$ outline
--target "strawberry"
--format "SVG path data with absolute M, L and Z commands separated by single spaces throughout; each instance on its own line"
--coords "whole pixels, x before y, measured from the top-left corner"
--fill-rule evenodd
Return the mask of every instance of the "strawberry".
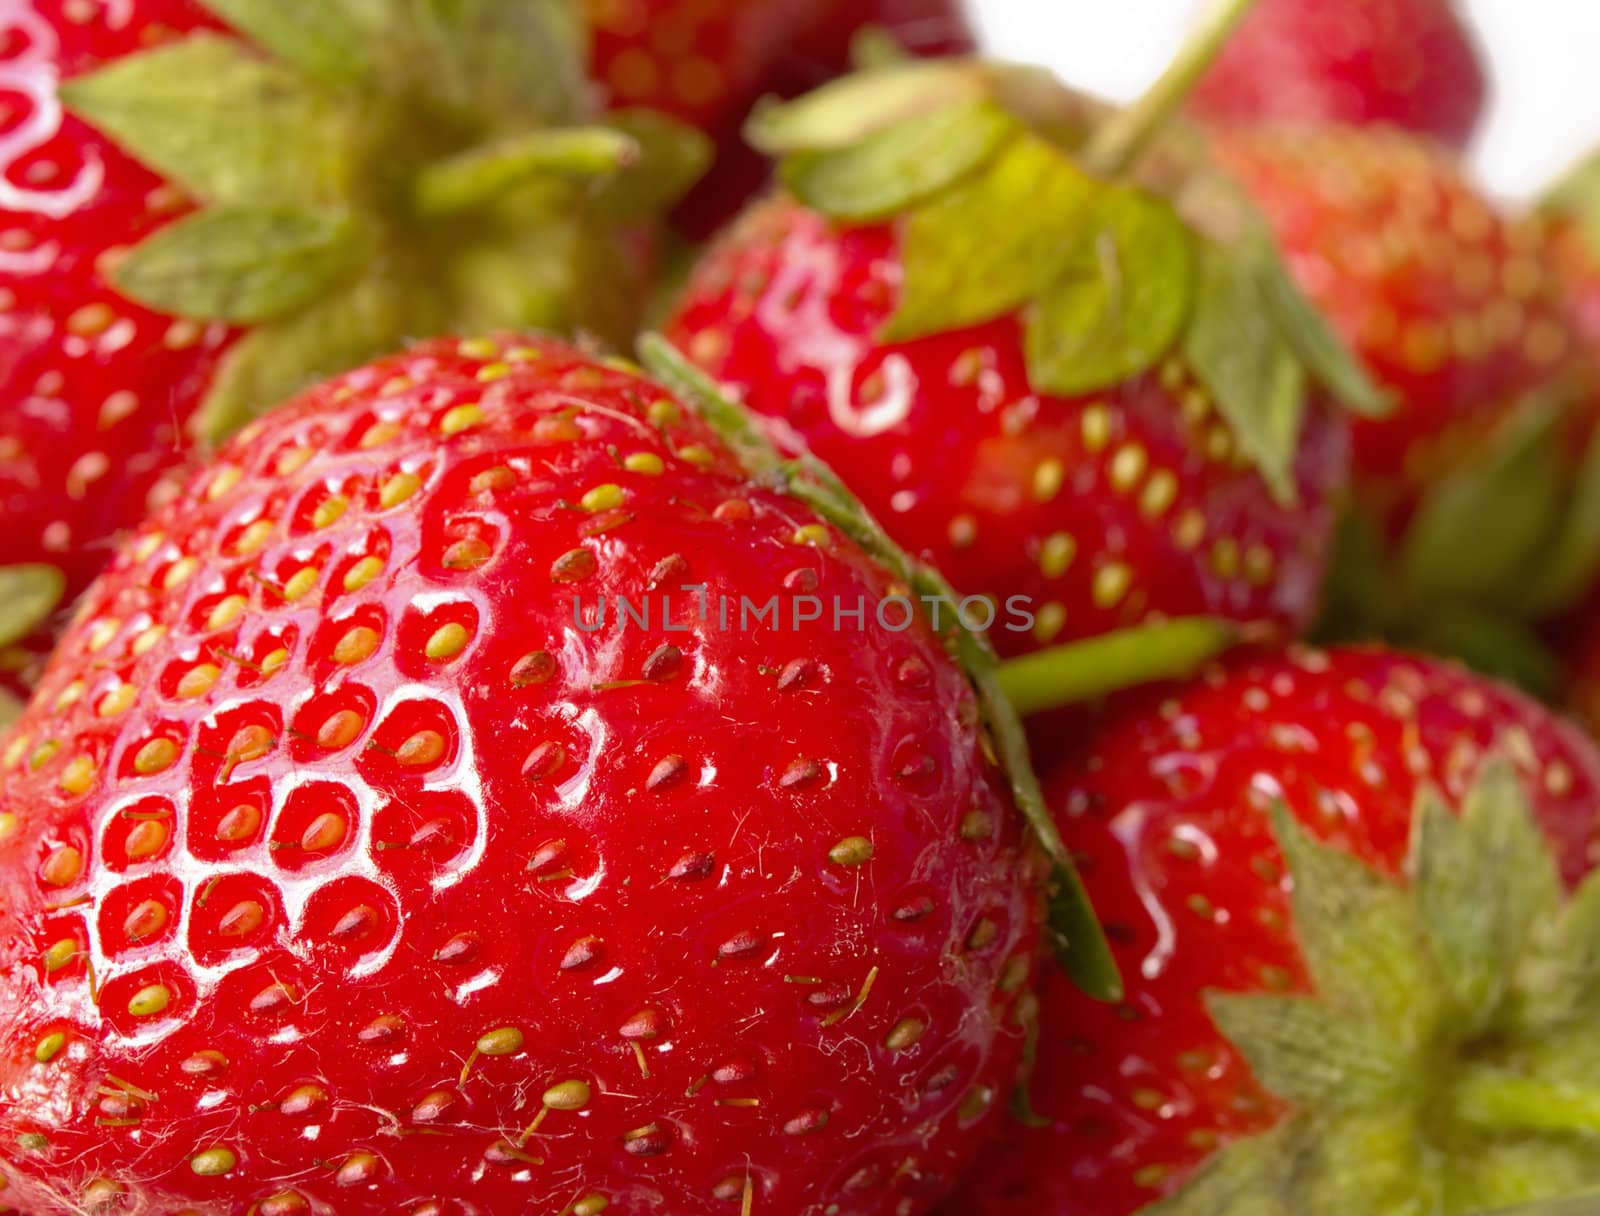
M 17 0 L 0 19 L 0 60 L 7 77 L 0 162 L 10 183 L 0 216 L 0 567 L 44 565 L 59 598 L 74 596 L 110 556 L 117 532 L 142 518 L 161 482 L 197 438 L 211 438 L 318 377 L 398 346 L 403 339 L 459 324 L 585 326 L 625 339 L 632 331 L 633 246 L 658 183 L 609 176 L 640 149 L 620 130 L 560 128 L 589 118 L 564 18 L 540 4 L 364 5 L 252 0 L 141 0 L 136 4 Z M 5 604 L 6 633 L 26 632 L 13 604 Z
M 1261 0 L 1196 90 L 1191 108 L 1205 118 L 1232 124 L 1283 121 L 1310 123 L 1387 124 L 1430 136 L 1458 149 L 1467 146 L 1478 127 L 1486 105 L 1488 84 L 1479 46 L 1451 0 Z
M 739 128 L 754 103 L 765 95 L 794 96 L 850 70 L 853 40 L 865 30 L 874 30 L 904 52 L 923 56 L 970 52 L 974 38 L 955 0 L 583 0 L 594 30 L 592 72 L 612 104 L 646 107 L 678 117 L 711 135 L 718 144 L 713 168 L 676 212 L 677 226 L 694 239 L 711 235 L 760 189 L 769 176 L 770 164 L 744 141 Z
M 965 593 L 990 597 L 1001 619 L 1025 615 L 1033 628 L 997 630 L 997 645 L 1009 653 L 1180 614 L 1206 614 L 1297 630 L 1314 616 L 1346 450 L 1345 424 L 1312 377 L 1366 406 L 1374 396 L 1285 278 L 1269 242 L 1202 170 L 1150 189 L 1098 158 L 1127 123 L 1106 119 L 1086 147 L 1098 111 L 1033 73 L 994 65 L 956 62 L 872 70 L 756 119 L 755 139 L 786 156 L 783 192 L 753 208 L 700 262 L 667 328 L 678 344 L 752 409 L 772 417 L 834 468 L 906 547 L 929 558 Z
M 250 426 L 133 537 L 92 591 L 0 761 L 0 1083 L 6 1200 L 34 1213 L 118 1203 L 135 1210 L 280 1213 L 758 1212 L 923 1213 L 969 1160 L 1011 1085 L 1022 1044 L 1013 1020 L 1037 938 L 1031 859 L 1003 772 L 985 752 L 988 728 L 1014 740 L 1017 725 L 967 679 L 906 595 L 925 584 L 834 491 L 803 487 L 738 425 L 721 433 L 639 371 L 541 339 L 432 342 L 339 378 Z
M 1579 571 L 1600 551 L 1600 541 L 1573 529 L 1585 517 L 1580 458 L 1590 425 L 1585 411 L 1575 410 L 1570 381 L 1575 346 L 1549 224 L 1536 217 L 1505 216 L 1469 181 L 1457 160 L 1433 143 L 1395 131 L 1283 127 L 1219 135 L 1217 150 L 1270 218 L 1297 279 L 1398 404 L 1391 416 L 1354 422 L 1355 534 L 1368 553 L 1344 565 L 1345 611 L 1363 632 L 1374 628 L 1416 644 L 1464 654 L 1509 674 L 1543 666 L 1520 635 L 1520 622 L 1548 615 L 1570 601 Z
M 1600 878 L 1583 881 L 1600 853 L 1600 752 L 1570 726 L 1511 690 L 1443 663 L 1376 649 L 1241 654 L 1202 680 L 1129 695 L 1112 706 L 1096 734 L 1057 737 L 1046 796 L 1100 906 L 1130 988 L 1122 1005 L 1095 1005 L 1048 976 L 1041 988 L 1030 1117 L 985 1154 L 947 1210 L 965 1216 L 1171 1216 L 1253 1212 L 1307 1216 L 1426 1211 L 1462 1215 L 1584 1189 L 1600 1181 L 1591 1135 L 1597 1128 Z

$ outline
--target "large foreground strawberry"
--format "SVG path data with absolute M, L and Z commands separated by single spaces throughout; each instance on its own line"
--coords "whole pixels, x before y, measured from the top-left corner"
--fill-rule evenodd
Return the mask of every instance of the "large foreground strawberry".
M 1517 624 L 1567 607 L 1600 550 L 1582 458 L 1592 418 L 1574 387 L 1576 345 L 1550 225 L 1538 218 L 1505 216 L 1470 180 L 1454 157 L 1431 142 L 1396 131 L 1287 126 L 1218 136 L 1219 151 L 1272 221 L 1296 278 L 1397 402 L 1389 417 L 1354 421 L 1354 517 L 1340 585 L 1344 624 L 1359 632 L 1376 629 L 1538 682 L 1549 674 Z
M 974 40 L 959 0 L 583 0 L 594 29 L 593 75 L 611 104 L 648 107 L 687 121 L 717 139 L 716 164 L 677 212 L 678 223 L 692 236 L 706 237 L 730 217 L 767 179 L 771 164 L 745 142 L 739 129 L 754 102 L 766 95 L 793 96 L 850 70 L 854 39 L 869 29 L 900 52 L 927 56 L 970 52 Z
M 141 519 L 160 480 L 198 436 L 213 436 L 310 382 L 433 331 L 500 324 L 592 328 L 619 338 L 630 335 L 641 270 L 635 249 L 657 196 L 675 188 L 672 157 L 645 160 L 666 175 L 615 176 L 641 149 L 624 131 L 590 128 L 581 39 L 563 5 L 547 0 L 462 0 L 451 5 L 245 0 L 136 0 L 118 4 L 16 0 L 0 8 L 0 68 L 6 86 L 0 164 L 9 184 L 0 211 L 0 568 L 40 562 L 55 570 L 33 586 L 71 597 L 109 558 L 115 533 Z M 674 148 L 679 140 L 654 119 L 637 132 Z M 25 621 L 8 600 L 6 634 Z
M 784 154 L 783 192 L 754 208 L 700 262 L 670 326 L 681 347 L 755 410 L 778 419 L 850 483 L 904 546 L 930 557 L 962 591 L 995 601 L 1001 648 L 1015 651 L 1175 615 L 1206 614 L 1297 629 L 1315 615 L 1333 515 L 1330 499 L 1345 475 L 1346 434 L 1326 387 L 1370 407 L 1374 396 L 1290 284 L 1254 217 L 1201 168 L 1157 164 L 1147 186 L 1132 173 L 1144 111 L 1109 118 L 1039 75 L 1001 66 L 957 61 L 870 71 L 756 119 L 754 136 Z
M 1225 123 L 1293 122 L 1396 126 L 1434 137 L 1454 148 L 1467 145 L 1484 114 L 1488 84 L 1479 48 L 1452 0 L 1261 0 L 1193 95 L 1194 112 Z
M 785 472 L 735 421 L 720 436 L 686 403 L 625 365 L 595 362 L 551 341 L 434 342 L 338 379 L 250 427 L 133 538 L 94 589 L 5 753 L 0 821 L 0 1197 L 30 1213 L 90 1210 L 387 1213 L 909 1213 L 925 1211 L 970 1159 L 1008 1096 L 1022 1045 L 1014 1008 L 1027 987 L 1037 935 L 1031 852 L 992 744 L 1015 753 L 1016 722 L 968 681 L 906 597 L 929 586 L 826 484 L 779 492 Z
M 947 1211 L 962 1216 L 1347 1216 L 1429 1212 L 1460 1216 L 1600 1184 L 1600 1044 L 1596 1034 L 1600 881 L 1583 882 L 1600 843 L 1600 755 L 1584 736 L 1516 693 L 1451 666 L 1383 651 L 1354 649 L 1242 657 L 1202 681 L 1140 693 L 1116 705 L 1092 738 L 1060 737 L 1046 793 L 1102 911 L 1129 986 L 1126 1002 L 1113 1008 L 1081 1000 L 1055 977 L 1043 981 L 1028 1117 L 981 1160 Z

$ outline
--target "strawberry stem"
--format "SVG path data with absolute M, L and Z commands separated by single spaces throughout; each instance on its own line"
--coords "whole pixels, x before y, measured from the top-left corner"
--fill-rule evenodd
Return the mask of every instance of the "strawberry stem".
M 809 454 L 787 460 L 747 412 L 724 395 L 719 387 L 659 334 L 645 334 L 638 343 L 642 362 L 667 388 L 698 405 L 701 416 L 740 457 L 748 472 L 802 502 L 848 537 L 923 600 L 940 600 L 938 620 L 952 623 L 943 638 L 967 676 L 1009 782 L 1014 801 L 1056 869 L 1059 888 L 1054 899 L 1061 912 L 1052 925 L 1065 939 L 1061 962 L 1075 983 L 1093 998 L 1118 1001 L 1124 992 L 1117 965 L 1045 801 L 1032 765 L 1020 717 L 1001 688 L 998 660 L 985 637 L 964 628 L 954 607 L 959 598 L 938 571 L 909 557 L 886 533 L 861 503 L 826 465 Z
M 416 214 L 425 218 L 449 217 L 499 199 L 508 191 L 548 173 L 579 179 L 603 178 L 633 165 L 640 157 L 639 143 L 624 132 L 606 127 L 542 130 L 469 150 L 423 169 L 415 182 L 413 203 Z
M 1455 1087 L 1453 1110 L 1458 1120 L 1483 1131 L 1576 1134 L 1600 1136 L 1600 1092 L 1592 1088 L 1543 1081 L 1493 1070 L 1475 1070 Z
M 1188 97 L 1257 0 L 1216 0 L 1176 57 L 1154 84 L 1133 104 L 1117 112 L 1099 126 L 1081 155 L 1081 162 L 1087 170 L 1107 178 L 1120 176 L 1132 168 L 1149 142 Z
M 1097 699 L 1124 688 L 1155 681 L 1188 677 L 1205 662 L 1233 646 L 1240 639 L 1236 625 L 1218 618 L 1190 617 L 1143 625 L 1034 653 L 1001 664 L 998 673 L 999 684 L 1019 714 L 1028 715 Z

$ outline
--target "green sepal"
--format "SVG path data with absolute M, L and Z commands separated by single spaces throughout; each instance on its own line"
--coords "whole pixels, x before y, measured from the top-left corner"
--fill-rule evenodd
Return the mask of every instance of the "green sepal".
M 1065 250 L 1065 264 L 1044 288 L 1027 315 L 1026 348 L 1030 382 L 1044 392 L 1068 397 L 1112 387 L 1153 366 L 1174 345 L 1188 319 L 1194 293 L 1195 240 L 1169 204 L 1134 187 L 1116 187 L 1103 190 L 1077 225 Z
M 0 567 L 0 647 L 6 647 L 25 639 L 52 616 L 60 605 L 66 590 L 66 577 L 58 567 L 42 563 L 24 563 Z
M 601 182 L 592 202 L 596 209 L 611 218 L 621 220 L 644 220 L 679 201 L 702 177 L 713 161 L 714 148 L 710 138 L 700 131 L 659 112 L 647 109 L 631 109 L 612 112 L 606 120 L 612 128 L 633 140 L 639 152 L 638 160 L 623 173 Z
M 1399 1096 L 1410 1082 L 1405 1058 L 1390 1034 L 1368 1022 L 1340 1014 L 1317 998 L 1207 992 L 1206 1007 L 1219 1030 L 1245 1057 L 1259 1083 L 1278 1097 L 1321 1111 L 1370 1107 Z
M 1394 399 L 1377 382 L 1296 283 L 1275 244 L 1269 238 L 1260 242 L 1256 256 L 1264 298 L 1279 329 L 1314 379 L 1349 411 L 1362 417 L 1381 418 L 1393 413 Z
M 1307 371 L 1277 324 L 1263 289 L 1260 253 L 1201 242 L 1193 315 L 1184 338 L 1184 352 L 1191 367 L 1213 397 L 1219 411 L 1279 502 L 1292 503 L 1297 497 L 1294 469 L 1306 401 Z
M 416 46 L 412 53 L 432 67 L 427 81 L 438 100 L 464 114 L 493 116 L 512 129 L 534 125 L 565 126 L 583 122 L 588 116 L 588 38 L 579 5 L 563 0 L 387 0 L 409 6 Z
M 600 180 L 620 172 L 640 158 L 642 151 L 630 135 L 604 125 L 533 131 L 475 147 L 459 155 L 430 165 L 419 175 L 414 192 L 416 214 L 430 218 L 447 217 L 501 201 L 510 190 L 551 174 L 576 180 Z
M 353 161 L 348 130 L 330 98 L 289 67 L 267 59 L 236 39 L 201 32 L 164 46 L 120 59 L 94 72 L 65 81 L 60 87 L 61 99 L 71 111 L 115 140 L 132 154 L 203 202 L 257 205 L 270 201 L 330 202 L 347 196 L 351 188 L 343 169 Z
M 642 364 L 665 386 L 698 406 L 701 416 L 737 454 L 750 476 L 768 481 L 804 503 L 866 551 L 923 602 L 944 604 L 938 618 L 951 623 L 943 641 L 973 687 L 981 720 L 994 745 L 1018 809 L 1053 866 L 1050 921 L 1061 964 L 1074 983 L 1090 997 L 1105 1001 L 1119 1001 L 1125 992 L 1114 956 L 1046 803 L 1031 762 L 1022 722 L 1000 687 L 997 659 L 986 638 L 963 627 L 953 608 L 958 596 L 938 571 L 909 557 L 887 534 L 853 494 L 826 465 L 808 455 L 786 460 L 749 414 L 725 396 L 717 385 L 659 334 L 646 334 L 638 341 Z
M 1433 790 L 1421 795 L 1414 817 L 1410 870 L 1430 948 L 1454 999 L 1457 1012 L 1473 1030 L 1484 1026 L 1498 1011 L 1527 948 L 1536 920 L 1557 906 L 1561 887 L 1550 852 L 1535 822 L 1517 774 L 1508 761 L 1497 756 L 1485 761 L 1457 816 Z
M 1398 644 L 1460 662 L 1478 672 L 1514 685 L 1535 697 L 1548 701 L 1557 698 L 1566 680 L 1561 661 L 1532 625 L 1498 610 L 1461 601 L 1431 603 L 1418 610 L 1413 618 L 1390 632 L 1391 639 Z
M 1600 257 L 1600 154 L 1591 153 L 1565 174 L 1547 194 L 1541 206 L 1547 213 L 1573 220 L 1578 226 L 1595 257 Z
M 201 0 L 204 5 L 218 17 L 274 55 L 321 83 L 332 86 L 359 85 L 367 79 L 371 69 L 368 38 L 338 0 Z
M 1156 681 L 1190 677 L 1207 662 L 1239 642 L 1238 623 L 1211 617 L 1190 617 L 1147 623 L 1007 660 L 999 666 L 999 682 L 1016 709 L 1022 716 L 1102 698 L 1119 690 Z
M 798 200 L 829 217 L 849 222 L 870 223 L 898 215 L 975 173 L 995 155 L 1003 141 L 1023 130 L 1019 122 L 990 100 L 958 101 L 909 118 L 868 135 L 859 142 L 842 149 L 795 153 L 780 163 L 780 180 Z
M 424 286 L 372 276 L 285 319 L 252 329 L 226 351 L 202 404 L 190 421 L 190 429 L 204 443 L 215 445 L 253 419 L 311 385 L 397 347 L 410 334 L 440 332 L 444 318 L 435 311 L 439 306 Z
M 113 284 L 125 295 L 153 309 L 188 318 L 253 325 L 281 318 L 321 299 L 363 267 L 371 251 L 358 222 L 348 212 L 277 205 L 212 207 L 166 226 L 131 251 L 112 273 Z
M 1562 506 L 1559 431 L 1564 406 L 1556 401 L 1535 398 L 1508 418 L 1483 459 L 1439 481 L 1422 500 L 1406 534 L 1401 561 L 1405 582 L 1421 599 L 1477 599 L 1516 605 L 1531 560 L 1554 529 Z
M 1527 1036 L 1544 1039 L 1556 1028 L 1569 1025 L 1591 1025 L 1600 1020 L 1600 871 L 1586 878 L 1544 936 L 1535 938 L 1535 947 L 1523 965 L 1521 1000 L 1511 1013 Z
M 1313 839 L 1281 801 L 1271 811 L 1274 832 L 1294 884 L 1291 899 L 1296 932 L 1318 996 L 1340 1014 L 1378 1023 L 1397 1042 L 1416 1043 L 1428 1033 L 1436 1015 L 1432 970 L 1421 944 L 1421 926 L 1411 893 L 1344 850 Z
M 1041 140 L 1026 134 L 1004 147 L 986 172 L 959 184 L 906 217 L 901 241 L 905 277 L 898 309 L 883 328 L 884 341 L 900 341 L 979 324 L 1020 309 L 1054 279 L 1065 258 L 1060 237 L 1105 188 Z
M 1593 431 L 1572 480 L 1554 533 L 1535 560 L 1536 568 L 1515 599 L 1522 617 L 1538 620 L 1563 613 L 1577 606 L 1600 579 L 1600 427 Z
M 764 101 L 756 107 L 743 130 L 749 144 L 770 156 L 846 150 L 909 119 L 967 102 L 983 101 L 993 95 L 988 66 L 973 60 L 910 60 L 851 74 L 825 85 L 793 101 Z

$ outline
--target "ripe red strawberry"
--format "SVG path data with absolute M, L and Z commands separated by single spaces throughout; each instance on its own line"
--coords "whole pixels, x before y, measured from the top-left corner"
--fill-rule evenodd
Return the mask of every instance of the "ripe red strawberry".
M 593 29 L 592 72 L 613 105 L 648 107 L 688 121 L 718 142 L 714 167 L 677 211 L 677 224 L 691 237 L 704 238 L 716 230 L 767 182 L 771 164 L 745 142 L 740 129 L 753 104 L 766 95 L 794 96 L 850 70 L 853 39 L 865 29 L 879 31 L 912 55 L 933 56 L 971 52 L 974 42 L 959 0 L 584 0 Z
M 923 1213 L 969 1160 L 1012 1084 L 1022 1043 L 1012 1018 L 1037 940 L 1030 860 L 1001 770 L 985 757 L 979 699 L 920 616 L 898 631 L 871 623 L 897 577 L 798 499 L 751 481 L 720 435 L 640 373 L 542 339 L 432 343 L 337 379 L 250 427 L 133 538 L 94 589 L 0 762 L 0 1113 L 7 1201 L 39 1213 L 117 1201 L 136 1209 L 290 1213 L 755 1212 Z
M 702 259 L 668 328 L 683 349 L 752 408 L 779 420 L 851 484 L 903 545 L 930 558 L 962 591 L 1029 607 L 1032 633 L 998 632 L 1002 651 L 1093 635 L 1165 615 L 1208 614 L 1299 629 L 1316 613 L 1332 518 L 1330 498 L 1345 474 L 1346 431 L 1323 393 L 1310 393 L 1302 355 L 1326 383 L 1341 357 L 1284 278 L 1266 238 L 1210 239 L 1203 209 L 1182 218 L 1163 195 L 1081 168 L 1082 120 L 1087 108 L 1038 78 L 1006 68 L 953 64 L 864 74 L 758 120 L 757 137 L 788 153 L 785 192 L 753 209 Z
M 586 119 L 585 85 L 563 51 L 560 22 L 538 16 L 539 6 L 472 0 L 453 6 L 365 5 L 372 28 L 347 24 L 356 6 L 240 0 L 141 0 L 136 4 L 17 0 L 0 21 L 0 62 L 8 82 L 0 112 L 0 166 L 10 184 L 0 212 L 0 567 L 47 562 L 69 598 L 108 560 L 117 532 L 142 518 L 161 479 L 201 433 L 214 434 L 310 382 L 420 335 L 457 325 L 588 325 L 623 338 L 631 332 L 635 270 L 618 237 L 621 195 L 597 206 L 589 186 L 547 172 L 532 193 L 515 186 L 545 163 L 602 174 L 606 156 L 632 152 L 617 132 L 540 130 Z M 494 153 L 474 164 L 438 165 L 488 140 Z M 235 22 L 242 36 L 226 36 L 219 15 Z
M 1232 124 L 1283 121 L 1314 123 L 1387 124 L 1432 136 L 1456 148 L 1465 147 L 1477 129 L 1485 107 L 1488 85 L 1479 47 L 1451 0 L 1261 0 L 1197 89 L 1191 105 L 1197 114 Z
M 1521 1201 L 1584 1190 L 1600 1181 L 1592 1140 L 1597 1070 L 1595 933 L 1600 924 L 1600 879 L 1563 904 L 1561 886 L 1576 887 L 1600 854 L 1600 754 L 1580 733 L 1517 693 L 1449 665 L 1369 648 L 1240 657 L 1196 683 L 1155 689 L 1116 703 L 1095 735 L 1059 738 L 1046 794 L 1104 916 L 1129 987 L 1121 1006 L 1095 1005 L 1048 976 L 1041 991 L 1029 1126 L 1017 1126 L 983 1157 L 947 1210 L 965 1216 L 1190 1216 L 1201 1213 L 1483 1212 Z

